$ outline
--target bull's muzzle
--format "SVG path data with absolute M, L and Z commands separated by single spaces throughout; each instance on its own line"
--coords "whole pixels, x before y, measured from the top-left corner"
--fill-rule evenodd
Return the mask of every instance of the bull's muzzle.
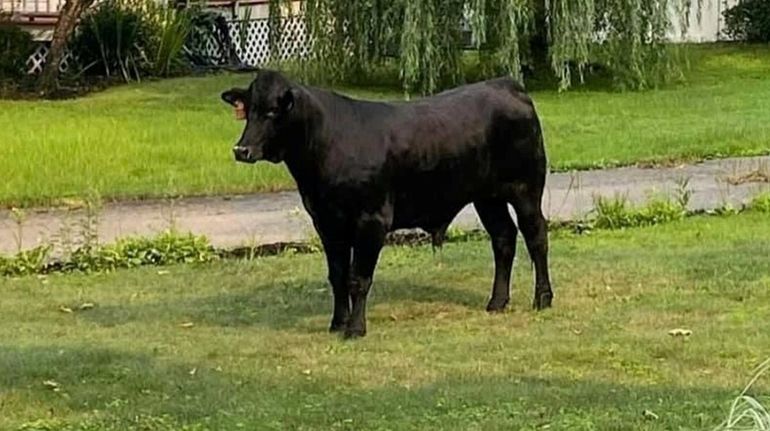
M 234 156 L 237 161 L 247 163 L 254 163 L 258 160 L 258 156 L 247 147 L 243 146 L 235 145 L 233 149 Z

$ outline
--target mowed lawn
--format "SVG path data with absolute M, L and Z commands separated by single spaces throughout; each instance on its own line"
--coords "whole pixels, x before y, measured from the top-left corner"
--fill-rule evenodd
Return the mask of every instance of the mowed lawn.
M 595 232 L 585 236 L 557 235 L 552 241 L 552 270 L 556 295 L 555 308 L 539 314 L 530 310 L 532 273 L 525 252 L 518 257 L 512 308 L 504 314 L 490 315 L 483 311 L 492 277 L 491 251 L 487 241 L 453 243 L 434 256 L 429 248 L 386 248 L 377 274 L 370 309 L 369 336 L 356 342 L 344 341 L 326 332 L 330 303 L 321 254 L 289 256 L 197 266 L 175 266 L 161 272 L 151 268 L 98 275 L 72 275 L 0 281 L 0 429 L 91 430 L 365 429 L 370 430 L 638 430 L 711 429 L 727 416 L 731 402 L 749 380 L 753 368 L 770 355 L 770 226 L 766 213 L 724 217 L 698 217 L 654 228 Z M 770 375 L 751 393 L 767 406 L 770 401 Z M 691 329 L 688 338 L 669 336 L 670 329 Z M 82 303 L 93 303 L 94 309 L 77 311 Z M 59 311 L 61 305 L 76 310 L 72 314 Z
M 264 163 L 253 166 L 235 164 L 230 149 L 239 137 L 243 124 L 234 120 L 230 109 L 219 98 L 220 93 L 234 85 L 247 85 L 251 75 L 222 75 L 177 79 L 122 86 L 78 100 L 60 101 L 0 101 L 0 205 L 39 205 L 70 197 L 81 197 L 95 193 L 105 198 L 131 198 L 257 192 L 294 187 L 284 167 Z M 770 152 L 770 47 L 723 47 L 695 47 L 687 83 L 659 91 L 627 92 L 579 89 L 562 94 L 552 91 L 532 92 L 543 121 L 550 161 L 554 169 L 586 168 L 638 162 L 696 159 L 708 156 L 748 155 Z M 339 88 L 343 92 L 359 97 L 397 100 L 403 97 L 397 90 Z

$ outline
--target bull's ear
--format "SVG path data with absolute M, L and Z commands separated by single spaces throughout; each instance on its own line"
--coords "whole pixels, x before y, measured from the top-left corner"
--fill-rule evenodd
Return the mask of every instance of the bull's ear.
M 236 107 L 236 103 L 245 104 L 247 94 L 247 90 L 236 88 L 231 89 L 226 91 L 221 94 L 222 100 L 231 105 Z
M 295 88 L 290 88 L 285 91 L 283 95 L 279 96 L 278 105 L 282 113 L 287 113 L 291 111 L 295 105 L 295 101 L 297 92 Z

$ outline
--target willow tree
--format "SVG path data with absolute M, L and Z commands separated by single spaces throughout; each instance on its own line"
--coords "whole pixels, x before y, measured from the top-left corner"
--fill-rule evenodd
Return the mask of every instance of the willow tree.
M 635 88 L 646 88 L 666 81 L 678 72 L 677 62 L 668 41 L 677 21 L 682 32 L 686 32 L 692 0 L 303 0 L 305 27 L 312 43 L 310 54 L 304 61 L 305 68 L 332 80 L 347 79 L 369 73 L 388 60 L 398 63 L 401 82 L 408 93 L 428 93 L 464 81 L 466 70 L 473 69 L 485 76 L 507 74 L 521 79 L 523 67 L 544 64 L 557 77 L 562 89 L 570 87 L 576 79 L 581 80 L 585 69 L 590 66 L 599 66 L 610 72 L 619 85 Z M 472 34 L 470 46 L 464 39 L 467 34 Z M 273 19 L 280 8 L 272 7 Z M 275 5 L 288 0 L 271 0 Z M 471 55 L 464 54 L 470 47 Z

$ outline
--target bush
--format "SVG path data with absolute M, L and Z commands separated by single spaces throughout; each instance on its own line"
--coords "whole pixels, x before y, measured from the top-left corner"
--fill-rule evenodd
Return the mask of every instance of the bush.
M 186 68 L 187 64 L 183 55 L 183 49 L 193 26 L 192 12 L 185 10 L 179 10 L 150 1 L 146 7 L 144 17 L 148 30 L 144 47 L 147 55 L 148 65 L 152 74 L 158 76 L 168 76 Z
M 121 76 L 125 81 L 138 80 L 143 75 L 166 76 L 184 67 L 182 51 L 191 27 L 191 18 L 187 12 L 177 10 L 157 3 L 152 0 L 106 0 L 85 14 L 73 40 L 71 46 L 85 73 L 92 75 L 113 76 Z
M 107 0 L 97 5 L 83 16 L 71 45 L 74 55 L 84 68 L 86 73 L 95 75 L 110 76 L 120 75 L 127 81 L 139 77 L 139 67 L 142 62 L 142 53 L 140 48 L 143 44 L 142 39 L 147 37 L 148 29 L 141 15 L 141 11 L 128 1 L 122 0 Z
M 766 213 L 770 214 L 770 192 L 765 192 L 754 197 L 749 205 L 749 209 L 757 212 Z
M 44 269 L 52 247 L 46 245 L 37 247 L 32 249 L 18 252 L 15 256 L 9 257 L 0 256 L 0 276 L 17 276 L 40 273 Z
M 22 76 L 26 73 L 26 63 L 29 57 L 34 51 L 34 43 L 30 34 L 16 26 L 9 23 L 5 22 L 0 17 L 0 78 L 18 78 Z
M 111 244 L 102 245 L 96 244 L 83 246 L 65 255 L 61 260 L 52 261 L 50 253 L 52 248 L 47 245 L 20 252 L 12 256 L 0 256 L 0 276 L 20 276 L 53 272 L 96 272 L 109 271 L 121 268 L 132 268 L 142 266 L 162 266 L 183 263 L 209 262 L 218 259 L 219 255 L 205 237 L 188 234 L 182 234 L 172 231 L 166 231 L 152 238 L 137 237 L 122 238 Z
M 606 198 L 599 196 L 595 200 L 595 210 L 596 217 L 593 222 L 594 227 L 601 229 L 618 229 L 634 227 L 643 227 L 666 223 L 683 219 L 687 214 L 686 202 L 664 198 L 655 198 L 649 201 L 644 206 L 637 208 L 632 207 L 626 198 L 619 196 L 612 198 Z
M 770 42 L 770 1 L 766 0 L 744 0 L 723 12 L 726 26 L 725 32 L 727 36 L 739 40 L 750 42 Z

